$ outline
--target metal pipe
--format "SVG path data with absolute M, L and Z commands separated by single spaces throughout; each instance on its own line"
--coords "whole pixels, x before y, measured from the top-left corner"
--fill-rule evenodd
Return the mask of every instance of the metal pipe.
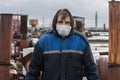
M 1 76 L 0 75 L 0 80 L 9 80 L 9 66 L 10 62 L 11 48 L 11 44 L 12 38 L 11 40 L 12 34 L 12 14 L 1 14 L 0 17 L 0 72 L 1 70 L 0 74 Z

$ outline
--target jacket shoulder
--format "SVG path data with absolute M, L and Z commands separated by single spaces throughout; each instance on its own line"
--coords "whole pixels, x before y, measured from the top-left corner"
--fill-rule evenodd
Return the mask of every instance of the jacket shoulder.
M 85 35 L 84 36 L 81 32 L 75 31 L 74 30 L 74 34 L 79 36 L 80 37 L 89 45 L 88 39 L 87 39 Z
M 42 39 L 51 34 L 53 34 L 53 31 L 51 30 L 49 31 L 47 31 L 43 33 L 39 39 L 39 40 Z

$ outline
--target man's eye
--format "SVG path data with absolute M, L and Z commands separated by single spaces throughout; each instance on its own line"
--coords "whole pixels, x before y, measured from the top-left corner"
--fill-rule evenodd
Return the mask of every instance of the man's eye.
M 65 24 L 70 24 L 70 22 L 68 21 L 66 21 Z
M 56 23 L 63 23 L 63 21 L 59 21 Z

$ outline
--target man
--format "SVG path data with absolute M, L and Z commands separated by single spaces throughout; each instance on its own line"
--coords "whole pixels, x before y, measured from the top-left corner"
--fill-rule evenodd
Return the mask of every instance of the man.
M 29 71 L 26 76 L 26 80 L 38 80 L 38 75 L 39 77 L 40 72 L 42 72 L 42 80 L 82 80 L 84 74 L 86 76 L 88 80 L 99 80 L 99 77 L 96 66 L 94 62 L 94 61 L 90 47 L 87 41 L 82 35 L 83 34 L 76 33 L 74 32 L 73 27 L 73 19 L 71 13 L 66 9 L 59 9 L 53 19 L 53 31 L 50 32 L 45 34 L 40 38 L 35 47 L 34 52 L 32 57 L 31 62 L 29 66 Z

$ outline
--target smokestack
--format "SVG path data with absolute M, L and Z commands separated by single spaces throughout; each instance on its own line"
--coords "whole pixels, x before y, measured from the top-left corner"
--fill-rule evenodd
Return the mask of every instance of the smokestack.
M 96 29 L 97 27 L 98 23 L 97 25 L 98 21 L 97 12 L 96 10 L 95 17 L 95 25 Z
M 103 26 L 105 32 L 106 30 L 106 24 L 104 22 Z

